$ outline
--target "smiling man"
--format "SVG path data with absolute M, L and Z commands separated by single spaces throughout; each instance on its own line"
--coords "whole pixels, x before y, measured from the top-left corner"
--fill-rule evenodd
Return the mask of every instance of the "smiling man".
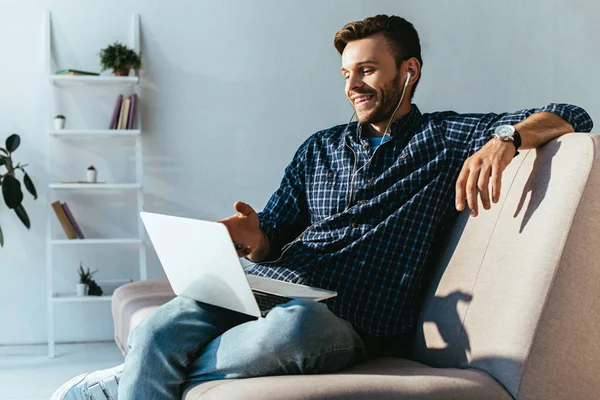
M 593 125 L 587 113 L 579 107 L 562 104 L 498 114 L 459 114 L 450 111 L 422 114 L 411 100 L 421 76 L 422 61 L 418 35 L 412 24 L 399 17 L 381 15 L 345 25 L 335 36 L 334 44 L 342 59 L 341 71 L 345 81 L 345 92 L 356 113 L 357 122 L 336 126 L 308 137 L 285 170 L 281 184 L 260 214 L 243 202 L 235 203 L 236 214 L 219 222 L 225 223 L 241 256 L 255 262 L 253 274 L 335 290 L 338 296 L 323 303 L 295 301 L 276 307 L 264 318 L 256 319 L 181 297 L 165 304 L 139 325 L 130 335 L 130 350 L 123 366 L 77 377 L 56 392 L 54 399 L 93 399 L 116 398 L 123 399 L 179 399 L 187 386 L 210 380 L 271 375 L 325 373 L 337 372 L 366 359 L 383 355 L 407 356 L 418 312 L 417 300 L 432 244 L 466 203 L 474 218 L 480 212 L 479 201 L 486 210 L 500 197 L 502 172 L 520 149 L 536 148 L 561 135 L 575 131 L 590 131 Z

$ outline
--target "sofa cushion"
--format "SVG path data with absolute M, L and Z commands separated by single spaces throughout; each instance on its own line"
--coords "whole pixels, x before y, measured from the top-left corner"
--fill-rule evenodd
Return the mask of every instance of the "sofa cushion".
M 162 305 L 175 297 L 168 280 L 164 279 L 162 280 L 150 280 L 133 282 L 122 286 L 115 290 L 112 300 L 112 311 L 114 323 L 114 335 L 115 341 L 124 356 L 128 353 L 128 335 L 135 327 L 155 310 Z
M 285 376 L 251 378 L 247 379 L 211 381 L 194 386 L 184 394 L 183 399 L 187 400 L 234 399 L 288 400 L 325 399 L 444 399 L 454 398 L 467 399 L 512 399 L 503 387 L 485 373 L 473 370 L 464 370 L 451 368 L 445 369 L 432 368 L 412 361 L 396 358 L 379 358 L 356 366 L 338 374 Z

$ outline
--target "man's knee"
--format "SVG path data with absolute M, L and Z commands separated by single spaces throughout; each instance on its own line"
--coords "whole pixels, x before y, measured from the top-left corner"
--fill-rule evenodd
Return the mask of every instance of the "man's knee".
M 169 343 L 175 320 L 185 313 L 186 308 L 190 306 L 189 302 L 193 302 L 194 300 L 182 297 L 176 297 L 156 310 L 136 326 L 129 334 L 128 342 L 130 348 L 157 348 L 165 343 Z
M 265 346 L 284 347 L 289 344 L 314 346 L 318 344 L 329 345 L 333 348 L 338 347 L 349 348 L 356 345 L 358 336 L 350 324 L 332 313 L 325 304 L 313 301 L 303 300 L 295 300 L 277 307 L 269 312 L 264 320 L 266 334 L 260 339 L 265 342 Z

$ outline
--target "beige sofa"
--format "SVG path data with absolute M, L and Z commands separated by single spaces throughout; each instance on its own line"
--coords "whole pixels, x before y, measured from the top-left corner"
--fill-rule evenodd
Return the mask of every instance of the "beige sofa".
M 600 136 L 576 133 L 554 140 L 538 151 L 525 151 L 510 164 L 504 174 L 500 202 L 474 219 L 462 213 L 436 260 L 429 290 L 424 299 L 412 360 L 381 358 L 333 375 L 286 376 L 216 381 L 200 384 L 185 393 L 184 399 L 396 399 L 401 398 L 442 399 L 592 399 L 600 396 Z M 113 300 L 116 340 L 122 351 L 126 353 L 128 332 L 156 308 L 173 296 L 167 281 L 148 281 L 129 284 L 116 291 Z

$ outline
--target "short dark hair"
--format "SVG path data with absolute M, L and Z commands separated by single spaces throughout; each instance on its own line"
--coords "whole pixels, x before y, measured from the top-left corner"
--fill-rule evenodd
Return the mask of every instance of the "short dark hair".
M 423 62 L 421 55 L 421 48 L 418 34 L 412 23 L 398 16 L 378 15 L 359 21 L 350 22 L 337 32 L 334 39 L 334 45 L 339 54 L 342 54 L 347 44 L 352 41 L 365 38 L 379 33 L 383 34 L 393 51 L 396 63 L 396 67 L 399 68 L 402 62 L 412 57 L 416 57 L 422 68 Z M 414 83 L 411 94 L 411 98 L 413 97 L 420 78 Z

